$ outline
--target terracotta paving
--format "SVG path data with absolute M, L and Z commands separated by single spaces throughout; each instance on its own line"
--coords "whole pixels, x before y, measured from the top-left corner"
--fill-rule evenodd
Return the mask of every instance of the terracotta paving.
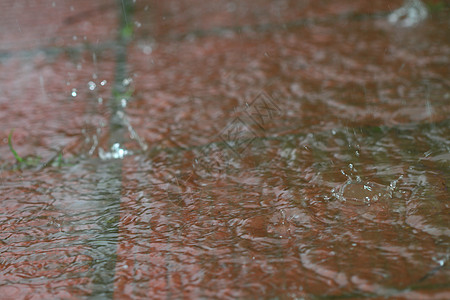
M 388 13 L 402 5 L 402 1 L 290 1 L 201 1 L 197 0 L 165 1 L 8 1 L 0 3 L 0 241 L 0 299 L 332 299 L 339 298 L 450 299 L 448 259 L 450 255 L 449 200 L 450 72 L 449 6 L 443 1 L 427 1 L 430 17 L 412 29 L 387 22 Z M 8 142 L 9 134 L 15 151 L 25 160 L 18 164 Z M 119 160 L 110 157 L 129 153 Z

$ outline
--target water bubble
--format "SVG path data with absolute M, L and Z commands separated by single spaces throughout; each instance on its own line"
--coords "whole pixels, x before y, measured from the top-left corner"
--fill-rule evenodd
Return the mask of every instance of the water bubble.
M 88 84 L 89 90 L 93 91 L 96 87 L 96 85 L 93 81 L 89 81 Z
M 72 97 L 76 97 L 77 95 L 77 89 L 75 88 L 73 88 L 71 93 Z

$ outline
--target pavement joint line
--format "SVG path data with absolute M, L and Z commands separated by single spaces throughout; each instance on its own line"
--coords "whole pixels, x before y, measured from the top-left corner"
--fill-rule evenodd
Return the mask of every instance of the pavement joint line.
M 245 32 L 251 30 L 258 32 L 273 32 L 281 30 L 304 27 L 312 25 L 325 24 L 334 24 L 341 21 L 359 21 L 369 19 L 379 19 L 384 18 L 389 15 L 389 11 L 379 11 L 381 12 L 369 13 L 354 13 L 354 12 L 322 17 L 311 17 L 301 18 L 286 22 L 280 23 L 271 22 L 273 23 L 252 24 L 232 26 L 218 26 L 205 30 L 200 29 L 198 30 L 192 30 L 185 33 L 169 34 L 161 38 L 161 40 L 173 40 L 177 41 L 182 40 L 188 37 L 199 37 L 197 38 L 212 36 L 221 36 L 222 34 L 226 34 L 230 31 L 237 32 Z
M 96 52 L 108 50 L 114 48 L 118 41 L 107 40 L 109 41 L 105 41 L 97 43 L 90 43 L 88 42 L 71 46 L 64 46 L 60 47 L 56 46 L 39 47 L 31 49 L 7 50 L 0 50 L 0 61 L 18 57 L 19 58 L 30 58 L 42 53 L 43 53 L 47 56 L 56 56 L 60 55 L 64 53 L 77 52 L 82 52 L 88 50 Z
M 181 40 L 189 36 L 203 37 L 212 36 L 219 36 L 224 32 L 233 31 L 237 32 L 249 30 L 254 30 L 260 32 L 267 32 L 307 26 L 314 24 L 324 24 L 344 20 L 357 21 L 365 19 L 381 18 L 386 17 L 390 12 L 385 11 L 371 14 L 366 14 L 346 13 L 338 15 L 323 17 L 302 18 L 282 23 L 270 23 L 234 26 L 218 26 L 208 30 L 194 30 L 184 33 L 168 35 L 161 40 Z M 99 51 L 110 48 L 117 43 L 117 40 L 113 41 L 109 40 L 98 43 L 92 43 L 86 42 L 82 44 L 77 44 L 72 46 L 60 47 L 56 46 L 40 47 L 31 49 L 9 50 L 0 50 L 0 60 L 7 58 L 20 56 L 30 57 L 42 52 L 49 54 L 58 54 L 69 51 L 80 51 L 93 49 Z M 119 3 L 123 16 L 128 0 L 124 0 Z M 124 19 L 120 29 L 122 29 L 129 25 L 128 19 Z
M 110 205 L 109 218 L 105 218 L 103 233 L 109 242 L 105 244 L 102 252 L 106 254 L 104 259 L 107 261 L 100 270 L 96 269 L 92 275 L 92 291 L 90 297 L 92 299 L 114 299 L 114 283 L 117 259 L 120 211 L 122 184 L 122 159 L 111 159 L 100 162 L 100 166 L 97 170 L 97 173 L 103 173 L 102 179 L 108 187 L 104 192 L 105 196 L 112 205 Z M 121 97 L 117 96 L 123 93 L 126 89 L 123 82 L 127 77 L 127 47 L 131 37 L 124 35 L 124 31 L 128 26 L 128 21 L 130 21 L 132 16 L 133 5 L 131 0 L 117 0 L 117 8 L 120 18 L 117 41 L 114 48 L 116 65 L 112 94 L 108 105 L 111 115 L 109 122 L 109 146 L 117 143 L 122 144 L 124 140 L 125 134 L 127 129 L 121 120 L 117 120 L 117 116 L 124 113 L 124 109 L 121 104 Z
M 342 127 L 326 130 L 314 131 L 310 132 L 292 133 L 283 134 L 277 135 L 275 134 L 250 138 L 243 140 L 253 140 L 257 141 L 274 140 L 281 141 L 286 138 L 305 137 L 309 134 L 322 134 L 330 132 L 333 130 L 342 131 L 351 129 L 358 130 L 363 132 L 378 127 L 385 131 L 394 130 L 410 130 L 419 129 L 423 130 L 428 126 L 443 126 L 446 124 L 450 123 L 450 119 L 446 119 L 435 122 L 426 122 L 420 123 L 415 122 L 402 124 L 398 124 L 390 126 L 386 125 L 374 125 L 370 126 L 350 127 Z M 148 149 L 147 153 L 171 152 L 184 151 L 192 151 L 197 149 L 199 150 L 213 146 L 222 146 L 226 148 L 226 141 L 215 141 L 197 145 L 178 146 L 170 147 L 165 147 L 155 146 Z

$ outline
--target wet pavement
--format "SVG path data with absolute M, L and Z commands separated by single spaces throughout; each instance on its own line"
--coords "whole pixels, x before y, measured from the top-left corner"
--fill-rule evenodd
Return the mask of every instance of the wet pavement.
M 427 1 L 428 18 L 410 28 L 388 22 L 390 13 L 402 5 L 402 1 L 196 1 L 122 1 L 5 1 L 0 4 L 0 216 L 0 299 L 177 299 L 182 298 L 205 299 L 443 299 L 450 298 L 450 227 L 449 190 L 450 132 L 450 6 L 444 1 Z

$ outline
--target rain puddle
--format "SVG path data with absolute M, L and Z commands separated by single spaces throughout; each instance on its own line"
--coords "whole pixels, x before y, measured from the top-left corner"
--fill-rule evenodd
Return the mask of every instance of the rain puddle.
M 34 5 L 8 1 L 0 5 L 1 40 L 0 51 L 0 299 L 351 299 L 372 298 L 403 299 L 450 299 L 450 205 L 450 149 L 449 8 L 445 1 L 318 1 L 144 1 L 79 1 L 29 1 Z

